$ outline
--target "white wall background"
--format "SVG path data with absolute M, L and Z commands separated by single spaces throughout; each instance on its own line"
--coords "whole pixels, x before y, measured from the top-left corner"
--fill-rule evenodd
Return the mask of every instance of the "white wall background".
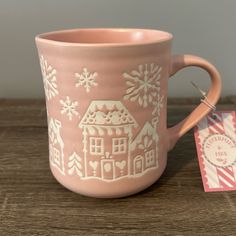
M 219 70 L 222 75 L 223 83 L 223 95 L 236 95 L 236 1 L 234 0 L 158 0 L 70 0 L 66 1 L 58 0 L 0 0 L 0 97 L 5 98 L 36 98 L 44 96 L 40 71 L 36 49 L 34 43 L 34 36 L 39 33 L 55 30 L 70 28 L 89 27 L 126 27 L 149 28 L 161 29 L 170 32 L 174 34 L 173 53 L 189 53 L 201 56 L 212 62 Z M 170 81 L 169 96 L 198 96 L 198 92 L 190 85 L 190 80 L 194 81 L 202 88 L 207 90 L 209 84 L 209 80 L 205 72 L 195 68 L 191 68 L 180 72 Z

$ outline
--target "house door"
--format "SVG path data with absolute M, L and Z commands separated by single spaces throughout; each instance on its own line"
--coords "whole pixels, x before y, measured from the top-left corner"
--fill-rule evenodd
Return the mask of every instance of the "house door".
M 144 160 L 143 156 L 139 155 L 135 157 L 134 160 L 134 173 L 135 175 L 138 174 L 142 173 L 144 169 Z
M 105 179 L 110 180 L 114 179 L 115 170 L 114 165 L 114 160 L 107 160 L 105 159 L 101 161 L 102 165 L 101 164 L 102 170 L 102 179 Z

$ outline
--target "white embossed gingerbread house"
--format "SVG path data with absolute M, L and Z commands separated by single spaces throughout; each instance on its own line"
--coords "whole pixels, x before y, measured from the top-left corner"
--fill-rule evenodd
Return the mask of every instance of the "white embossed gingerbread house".
M 120 101 L 102 100 L 97 100 L 91 102 L 79 125 L 79 127 L 83 129 L 83 139 L 84 169 L 84 178 L 95 178 L 107 180 L 113 180 L 121 177 L 130 175 L 131 145 L 133 134 L 133 128 L 137 127 L 137 123 L 133 117 Z

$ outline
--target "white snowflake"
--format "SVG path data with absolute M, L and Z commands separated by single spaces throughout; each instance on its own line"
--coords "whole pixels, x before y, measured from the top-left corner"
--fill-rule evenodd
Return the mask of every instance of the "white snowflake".
M 158 123 L 159 123 L 159 119 L 161 112 L 161 108 L 163 107 L 163 103 L 164 95 L 160 96 L 162 95 L 158 94 L 156 99 L 153 102 L 154 110 L 153 108 L 152 115 L 154 115 L 154 118 L 152 119 L 152 123 L 155 128 Z
M 76 83 L 76 87 L 83 86 L 84 86 L 84 89 L 85 87 L 87 93 L 91 91 L 90 90 L 92 86 L 96 86 L 98 85 L 95 79 L 96 79 L 97 75 L 98 75 L 97 72 L 91 72 L 93 73 L 88 72 L 88 70 L 87 68 L 83 68 L 82 72 L 81 74 L 77 73 L 75 73 L 76 81 L 77 81 Z
M 139 105 L 145 108 L 146 107 L 150 104 L 153 104 L 153 102 L 157 96 L 160 90 L 160 80 L 161 76 L 160 74 L 162 69 L 163 68 L 153 63 L 149 64 L 139 65 L 137 70 L 132 70 L 129 74 L 124 72 L 123 76 L 126 80 L 126 83 L 128 87 L 126 91 L 126 93 L 123 98 L 127 100 L 133 101 L 131 102 L 137 101 Z
M 66 114 L 68 116 L 69 120 L 72 120 L 73 116 L 73 115 L 81 117 L 80 116 L 80 115 L 76 110 L 77 105 L 78 107 L 78 102 L 76 101 L 72 102 L 68 96 L 67 96 L 65 100 L 60 100 L 61 106 L 62 104 L 61 114 Z
M 158 94 L 157 97 L 153 102 L 154 110 L 153 108 L 152 115 L 155 115 L 159 117 L 160 115 L 161 108 L 163 107 L 163 103 L 164 95 L 160 96 L 162 95 Z
M 48 65 L 47 61 L 41 54 L 40 58 L 40 62 L 43 79 L 44 86 L 45 92 L 45 93 L 47 100 L 51 100 L 50 99 L 58 94 L 57 86 L 56 81 L 56 70 L 51 67 L 53 66 L 49 65 Z

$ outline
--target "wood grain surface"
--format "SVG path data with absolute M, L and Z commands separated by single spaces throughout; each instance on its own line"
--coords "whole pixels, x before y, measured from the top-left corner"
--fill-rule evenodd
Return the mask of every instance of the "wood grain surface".
M 130 197 L 118 199 L 97 199 L 82 196 L 69 191 L 56 182 L 49 170 L 48 155 L 47 130 L 45 104 L 43 100 L 2 100 L 0 102 L 0 236 L 11 235 L 87 235 L 211 235 L 236 235 L 236 191 L 229 192 L 205 193 L 203 190 L 192 131 L 185 135 L 168 155 L 168 165 L 162 177 L 154 184 L 143 192 Z M 168 124 L 171 125 L 183 119 L 199 101 L 195 99 L 170 99 L 168 110 Z M 221 110 L 236 109 L 236 97 L 229 97 L 222 100 L 217 109 Z

